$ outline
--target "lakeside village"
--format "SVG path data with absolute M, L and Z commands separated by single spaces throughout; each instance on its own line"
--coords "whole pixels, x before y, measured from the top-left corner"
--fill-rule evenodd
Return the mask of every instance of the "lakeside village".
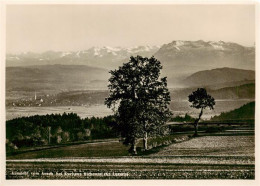
M 40 107 L 44 105 L 55 105 L 55 104 L 57 101 L 58 100 L 54 98 L 57 96 L 53 95 L 46 94 L 44 95 L 37 95 L 37 93 L 36 91 L 33 97 L 23 98 L 16 100 L 7 101 L 7 106 L 18 107 L 28 107 L 32 106 L 33 107 L 37 106 Z
M 52 106 L 88 106 L 96 103 L 91 103 L 91 101 L 87 103 L 85 101 L 78 99 L 79 100 L 71 99 L 67 98 L 67 99 L 60 97 L 56 94 L 51 95 L 49 94 L 42 94 L 40 95 L 35 92 L 34 96 L 29 97 L 25 98 L 22 98 L 14 100 L 7 100 L 6 102 L 6 106 L 9 107 L 33 107 Z M 91 95 L 88 95 L 88 99 L 90 100 L 92 99 Z

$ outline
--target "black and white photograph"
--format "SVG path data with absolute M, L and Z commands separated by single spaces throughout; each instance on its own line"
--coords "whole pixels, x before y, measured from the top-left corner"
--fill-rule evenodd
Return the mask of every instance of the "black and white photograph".
M 246 3 L 194 3 L 135 3 L 96 3 L 92 2 L 78 3 L 5 3 L 5 39 L 4 60 L 1 65 L 4 70 L 4 83 L 0 89 L 4 91 L 4 113 L 0 113 L 4 119 L 2 140 L 5 144 L 3 168 L 5 181 L 44 180 L 137 180 L 231 180 L 256 181 L 256 116 L 256 18 L 256 1 L 250 1 Z

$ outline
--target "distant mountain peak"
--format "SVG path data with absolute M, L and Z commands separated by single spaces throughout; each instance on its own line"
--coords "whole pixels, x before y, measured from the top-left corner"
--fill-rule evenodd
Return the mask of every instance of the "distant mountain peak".
M 151 57 L 159 50 L 160 46 L 155 46 L 143 45 L 145 46 L 123 47 L 114 47 L 108 46 L 96 47 L 92 47 L 86 50 L 72 51 L 63 51 L 61 52 L 49 51 L 41 53 L 33 53 L 29 52 L 21 54 L 7 54 L 6 56 L 7 66 L 23 66 L 35 65 L 58 64 L 63 64 L 70 65 L 68 64 L 86 65 L 105 68 L 109 69 L 114 68 L 129 59 L 130 56 L 134 56 L 139 55 L 147 57 Z
M 165 44 L 153 55 L 162 62 L 164 66 L 197 66 L 204 67 L 200 70 L 209 69 L 226 66 L 227 67 L 237 67 L 245 69 L 254 69 L 255 59 L 255 47 L 247 47 L 240 45 L 236 43 L 220 41 L 205 41 L 201 40 L 193 41 L 175 40 L 167 44 Z
M 249 47 L 245 47 L 236 43 L 230 42 L 225 42 L 221 40 L 217 41 L 209 41 L 199 40 L 195 41 L 181 40 L 173 40 L 172 42 L 163 45 L 162 48 L 167 49 L 175 49 L 180 52 L 182 47 L 187 49 L 192 48 L 190 49 L 199 48 L 204 48 L 206 47 L 217 50 L 223 50 L 233 48 L 231 49 L 236 49 L 240 50 L 242 48 L 247 48 Z M 252 47 L 254 47 L 253 45 Z
M 220 50 L 224 50 L 223 45 L 226 44 L 222 41 L 216 42 L 212 41 L 208 43 L 215 49 Z

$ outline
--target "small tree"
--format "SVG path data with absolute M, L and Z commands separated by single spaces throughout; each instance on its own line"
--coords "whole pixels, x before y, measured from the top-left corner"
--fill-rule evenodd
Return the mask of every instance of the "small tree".
M 170 95 L 168 90 L 166 77 L 162 78 L 159 78 L 162 67 L 160 61 L 159 61 L 153 57 L 149 58 L 139 56 L 135 57 L 131 57 L 129 62 L 122 65 L 118 70 L 110 71 L 111 75 L 109 81 L 110 83 L 108 87 L 110 91 L 110 95 L 106 99 L 105 104 L 110 108 L 112 107 L 115 113 L 116 119 L 118 124 L 118 128 L 121 134 L 125 139 L 125 144 L 131 144 L 131 151 L 136 154 L 136 143 L 138 138 L 143 138 L 143 146 L 146 151 L 147 147 L 147 140 L 149 136 L 159 131 L 161 127 L 167 120 L 171 114 L 168 108 L 170 100 Z
M 199 116 L 195 121 L 194 123 L 194 127 L 195 131 L 194 136 L 198 136 L 198 126 L 199 120 L 200 120 L 203 113 L 203 110 L 206 108 L 210 108 L 210 110 L 214 109 L 215 101 L 213 97 L 207 93 L 206 89 L 202 88 L 198 88 L 198 89 L 188 96 L 189 100 L 192 104 L 190 106 L 197 109 L 201 109 Z
M 61 133 L 62 141 L 63 142 L 68 142 L 70 140 L 69 137 L 69 135 L 70 137 L 69 132 L 63 132 Z

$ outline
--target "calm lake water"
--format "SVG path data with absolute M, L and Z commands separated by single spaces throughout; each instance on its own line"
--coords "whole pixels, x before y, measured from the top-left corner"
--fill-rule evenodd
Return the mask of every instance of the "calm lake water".
M 255 101 L 251 99 L 240 99 L 238 100 L 216 100 L 216 104 L 213 110 L 208 109 L 204 110 L 202 117 L 202 119 L 209 119 L 214 116 L 217 115 L 221 114 L 221 112 L 227 112 L 238 108 L 250 102 Z M 170 106 L 170 108 L 175 116 L 178 115 L 185 115 L 186 113 L 194 117 L 198 117 L 200 110 L 193 108 L 190 107 L 190 103 L 187 101 L 173 101 Z
M 19 117 L 26 116 L 38 115 L 55 114 L 71 113 L 77 113 L 81 118 L 92 117 L 92 116 L 99 117 L 107 116 L 112 114 L 112 110 L 107 108 L 105 105 L 95 105 L 91 106 L 68 106 L 48 107 L 18 107 L 6 108 L 6 119 L 8 120 Z
M 82 118 L 90 117 L 94 116 L 97 117 L 101 117 L 113 114 L 112 110 L 107 108 L 105 105 L 93 105 L 91 106 L 69 106 L 47 107 L 10 107 L 6 108 L 6 119 L 8 120 L 19 117 L 26 116 L 30 116 L 38 114 L 39 115 L 54 114 L 71 113 L 71 112 L 76 113 Z M 211 116 L 219 115 L 221 112 L 225 112 L 241 107 L 241 106 L 255 100 L 243 99 L 238 100 L 216 100 L 215 110 L 208 110 L 210 109 L 205 110 L 202 119 L 210 119 Z M 197 117 L 199 113 L 199 110 L 189 107 L 190 103 L 187 101 L 173 101 L 170 106 L 170 108 L 175 116 L 180 115 L 184 115 L 187 113 L 193 117 Z

